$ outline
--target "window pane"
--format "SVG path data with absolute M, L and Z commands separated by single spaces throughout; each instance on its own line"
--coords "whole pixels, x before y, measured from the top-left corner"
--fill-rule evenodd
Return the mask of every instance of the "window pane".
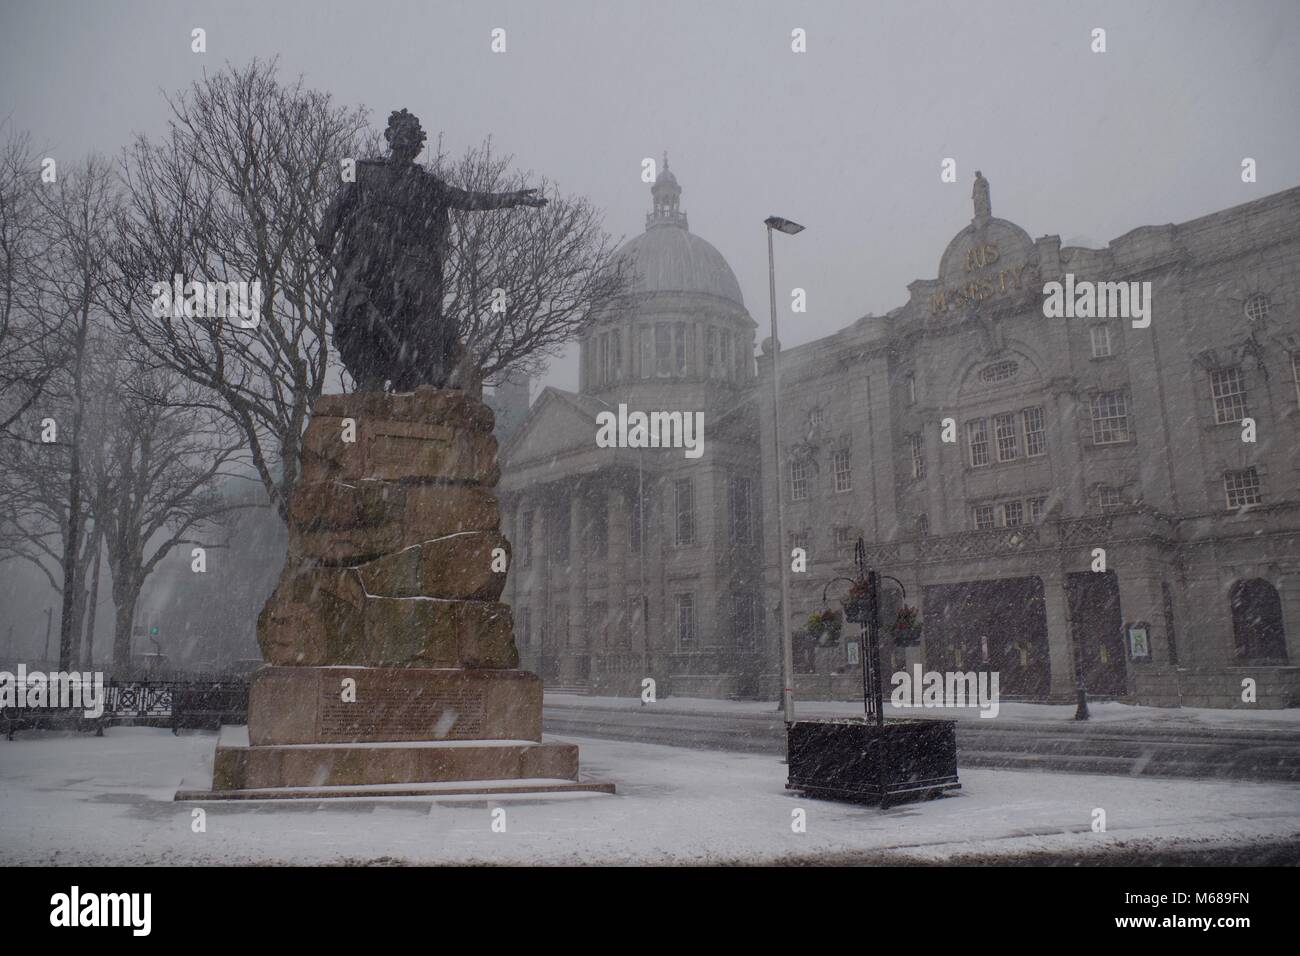
M 996 416 L 994 420 L 998 461 L 1003 462 L 1017 459 L 1020 455 L 1020 447 L 1016 425 L 1018 417 L 1014 414 L 1009 413 Z
M 1027 457 L 1036 457 L 1046 453 L 1045 419 L 1042 407 L 1031 407 L 1023 411 L 1023 418 L 1025 434 L 1025 448 Z
M 1246 394 L 1240 368 L 1232 367 L 1211 371 L 1211 385 L 1217 424 L 1239 423 L 1247 415 Z
M 970 464 L 975 467 L 986 465 L 990 462 L 986 419 L 981 418 L 967 422 L 967 433 Z
M 1091 406 L 1094 444 L 1104 444 L 1128 441 L 1130 437 L 1126 394 L 1122 392 L 1101 392 L 1093 398 Z

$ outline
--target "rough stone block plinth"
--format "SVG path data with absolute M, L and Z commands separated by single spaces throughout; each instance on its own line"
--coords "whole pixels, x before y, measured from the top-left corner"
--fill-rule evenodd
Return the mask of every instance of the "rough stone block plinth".
M 248 728 L 227 728 L 217 749 L 212 790 L 181 789 L 177 799 L 253 798 L 331 795 L 350 796 L 408 793 L 593 789 L 612 793 L 610 786 L 578 783 L 577 747 L 542 742 L 542 686 L 538 677 L 519 670 L 510 607 L 500 602 L 511 552 L 491 489 L 499 478 L 492 413 L 480 400 L 461 391 L 420 388 L 408 394 L 366 393 L 320 397 L 303 437 L 302 475 L 289 503 L 289 542 L 287 564 L 258 621 L 258 642 L 269 665 L 252 678 Z

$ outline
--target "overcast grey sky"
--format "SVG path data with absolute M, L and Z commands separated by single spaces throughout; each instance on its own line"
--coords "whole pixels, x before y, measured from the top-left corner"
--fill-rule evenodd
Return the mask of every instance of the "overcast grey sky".
M 667 149 L 693 229 L 730 260 L 754 318 L 767 327 L 765 215 L 776 213 L 804 222 L 809 231 L 780 245 L 778 284 L 787 346 L 830 333 L 868 312 L 882 313 L 905 301 L 908 281 L 934 276 L 945 244 L 970 219 L 970 179 L 978 167 L 991 181 L 994 213 L 1038 235 L 1101 244 L 1139 225 L 1180 221 L 1299 184 L 1300 1 L 1119 2 L 706 2 L 699 0 L 472 2 L 313 0 L 238 2 L 88 2 L 0 0 L 0 110 L 56 156 L 118 150 L 136 131 L 158 131 L 167 114 L 160 96 L 225 63 L 279 55 L 284 72 L 372 109 L 380 125 L 391 108 L 408 107 L 455 153 L 490 134 L 518 162 L 605 209 L 607 230 L 619 237 L 638 234 L 650 201 L 639 163 Z M 554 365 L 549 382 L 576 388 L 576 366 L 571 357 Z M 789 316 L 788 289 L 807 288 L 809 314 Z M 1242 184 L 1239 161 L 1247 155 L 1259 161 L 1258 184 Z M 208 54 L 190 53 L 190 29 L 207 29 Z M 940 183 L 940 160 L 957 159 L 959 183 Z M 1106 28 L 1108 53 L 1089 51 L 1093 27 Z M 490 52 L 490 31 L 506 29 L 508 53 Z M 807 53 L 791 53 L 790 32 L 807 30 Z

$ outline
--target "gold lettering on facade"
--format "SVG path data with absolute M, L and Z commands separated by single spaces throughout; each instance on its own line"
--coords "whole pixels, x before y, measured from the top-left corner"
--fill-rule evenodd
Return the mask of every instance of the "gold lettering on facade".
M 1027 264 L 999 270 L 986 276 L 973 277 L 962 285 L 952 289 L 943 288 L 929 295 L 929 307 L 931 315 L 939 315 L 949 310 L 1004 295 L 1023 288 L 1026 275 L 1032 276 L 1037 273 L 1037 267 Z M 1000 261 L 1000 251 L 995 243 L 985 243 L 972 246 L 967 252 L 965 258 L 965 269 L 967 273 L 980 272 Z

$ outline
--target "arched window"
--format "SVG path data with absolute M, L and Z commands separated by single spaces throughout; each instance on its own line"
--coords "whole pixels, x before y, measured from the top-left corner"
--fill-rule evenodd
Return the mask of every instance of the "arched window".
M 1231 589 L 1231 605 L 1235 646 L 1238 657 L 1249 660 L 1269 660 L 1286 661 L 1287 655 L 1280 597 L 1272 584 L 1260 577 L 1236 582 Z

